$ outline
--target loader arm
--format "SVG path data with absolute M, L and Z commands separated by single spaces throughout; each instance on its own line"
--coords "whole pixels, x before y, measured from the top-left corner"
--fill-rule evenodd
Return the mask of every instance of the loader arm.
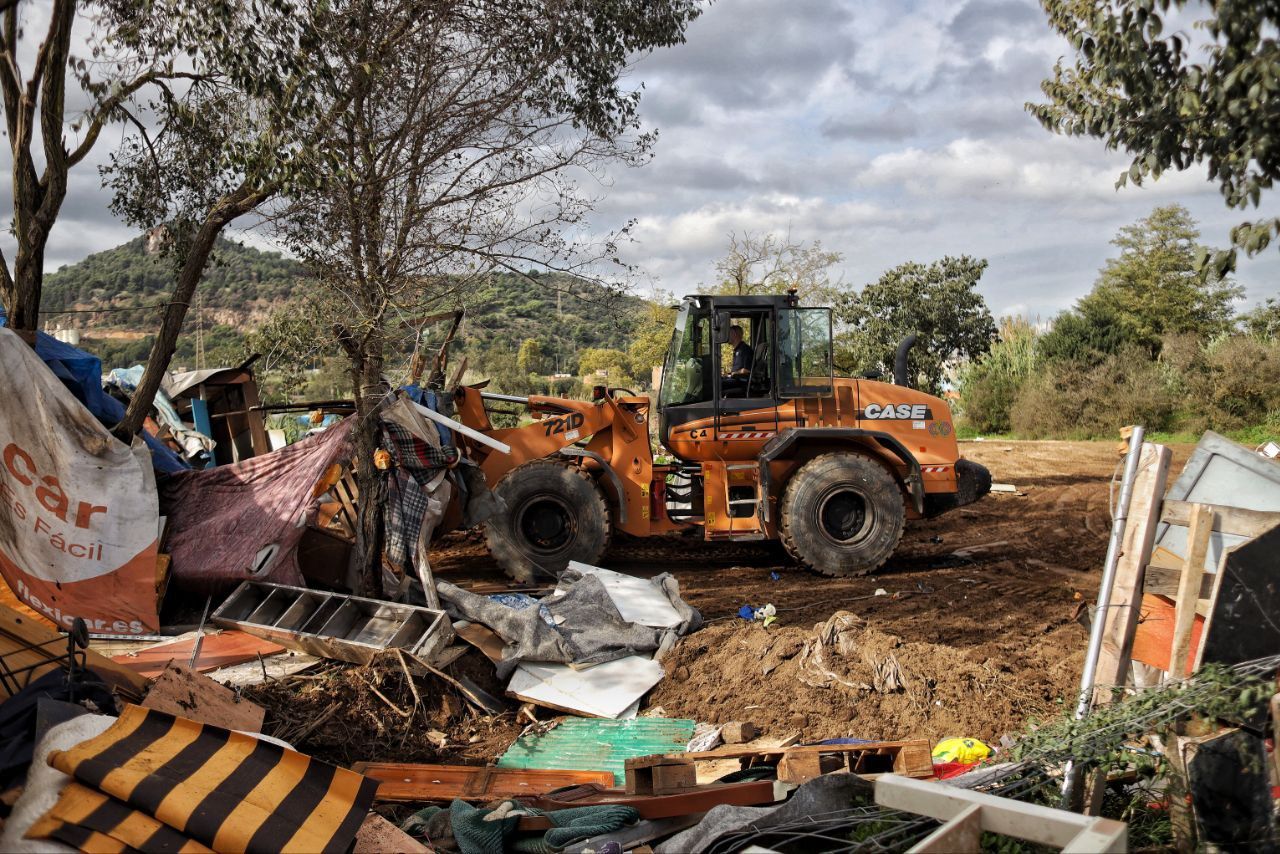
M 537 420 L 514 428 L 493 428 L 485 410 L 480 390 L 473 387 L 462 387 L 454 394 L 460 421 L 510 446 L 510 454 L 487 453 L 480 461 L 480 467 L 491 487 L 495 485 L 507 472 L 524 463 L 550 456 L 587 438 L 619 424 L 626 430 L 631 426 L 623 419 L 617 419 L 617 404 L 611 397 L 596 402 L 544 396 L 529 396 L 524 404 Z

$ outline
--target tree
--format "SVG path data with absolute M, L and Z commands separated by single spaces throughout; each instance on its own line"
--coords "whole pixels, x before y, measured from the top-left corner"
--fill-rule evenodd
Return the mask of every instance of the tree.
M 325 132 L 352 96 L 348 90 L 324 100 L 320 96 L 333 78 L 326 28 L 333 25 L 330 5 L 299 5 L 289 0 L 222 0 L 216 7 L 190 6 L 192 43 L 208 51 L 203 60 L 197 51 L 194 72 L 186 76 L 187 88 L 162 87 L 157 97 L 145 106 L 157 129 L 136 121 L 140 132 L 123 143 L 104 172 L 114 193 L 112 211 L 132 224 L 148 229 L 163 225 L 167 233 L 166 249 L 175 266 L 174 284 L 140 383 L 114 433 L 125 441 L 140 429 L 169 365 L 195 291 L 224 227 L 283 192 L 314 181 L 317 164 L 330 160 L 333 152 L 320 146 Z M 170 38 L 171 10 L 189 7 L 181 0 L 147 4 L 143 14 L 131 3 L 122 0 L 116 48 L 129 54 Z
M 525 340 L 521 345 L 517 354 L 517 367 L 525 373 L 540 373 L 544 360 L 544 356 L 539 342 L 535 339 L 530 338 Z
M 1041 83 L 1048 102 L 1026 106 L 1049 131 L 1069 135 L 1090 135 L 1106 141 L 1108 149 L 1122 148 L 1133 156 L 1129 169 L 1118 178 L 1117 187 L 1204 162 L 1230 208 L 1258 207 L 1262 194 L 1280 175 L 1280 80 L 1274 72 L 1280 60 L 1280 45 L 1273 35 L 1280 22 L 1280 7 L 1270 3 L 1188 2 L 1184 0 L 1120 0 L 1104 3 L 1075 0 L 1042 0 L 1051 24 L 1075 49 L 1074 61 L 1056 64 L 1053 78 Z M 1252 255 L 1262 251 L 1280 231 L 1279 218 L 1269 218 L 1242 223 L 1231 231 L 1232 245 Z M 1163 16 L 1192 6 L 1197 12 L 1191 29 L 1165 33 Z M 1213 269 L 1221 276 L 1234 267 L 1235 248 L 1213 255 Z
M 645 305 L 640 323 L 633 334 L 632 341 L 627 350 L 628 362 L 632 376 L 645 380 L 652 375 L 652 369 L 663 364 L 672 335 L 676 311 L 672 306 L 674 296 L 657 291 Z
M 940 394 L 946 369 L 963 359 L 973 359 L 987 352 L 998 330 L 983 297 L 975 289 L 989 262 L 967 256 L 947 257 L 927 265 L 909 261 L 884 273 L 878 280 L 865 286 L 861 292 L 841 296 L 836 305 L 836 317 L 846 327 L 837 339 L 836 366 L 847 372 L 875 370 L 891 374 L 897 346 L 908 334 L 917 333 L 921 336 L 909 355 L 908 368 L 912 386 Z
M 731 295 L 762 294 L 782 294 L 794 287 L 802 300 L 825 305 L 832 301 L 840 282 L 831 280 L 831 268 L 843 260 L 842 253 L 824 250 L 819 240 L 810 244 L 792 239 L 790 233 L 780 236 L 773 233 L 757 234 L 742 232 L 729 234 L 730 249 L 715 265 L 718 281 L 713 290 L 714 294 Z
M 630 382 L 631 378 L 628 370 L 629 362 L 628 355 L 621 350 L 610 348 L 588 348 L 581 351 L 578 358 L 579 372 L 589 380 L 600 371 L 607 372 L 610 385 L 624 379 Z
M 1238 319 L 1239 327 L 1244 334 L 1266 341 L 1274 340 L 1280 336 L 1280 302 L 1273 298 L 1268 298 L 1265 303 L 1257 306 L 1253 309 L 1240 315 Z
M 1126 346 L 1143 347 L 1153 358 L 1160 353 L 1162 339 L 1169 334 L 1189 335 L 1203 341 L 1231 329 L 1234 300 L 1243 292 L 1228 278 L 1219 277 L 1215 270 L 1196 272 L 1196 260 L 1205 250 L 1198 243 L 1199 233 L 1188 211 L 1179 204 L 1156 208 L 1148 217 L 1122 228 L 1112 242 L 1121 252 L 1106 262 L 1092 291 L 1080 300 L 1074 310 L 1063 314 L 1040 342 L 1040 354 L 1048 361 L 1073 361 L 1092 364 Z
M 372 463 L 378 440 L 375 415 L 389 389 L 382 376 L 392 324 L 437 309 L 500 268 L 517 274 L 530 268 L 568 271 L 612 254 L 613 242 L 589 246 L 575 239 L 594 200 L 581 189 L 578 175 L 597 173 L 611 161 L 638 165 L 647 157 L 654 136 L 638 133 L 638 91 L 622 85 L 621 74 L 631 59 L 657 46 L 676 43 L 698 10 L 694 0 L 631 0 L 602 4 L 587 0 L 470 0 L 432 5 L 426 15 L 421 0 L 335 0 L 325 9 L 323 46 L 335 67 L 328 95 L 333 124 L 311 134 L 324 140 L 328 156 L 315 158 L 312 184 L 297 186 L 272 214 L 279 234 L 318 279 L 320 319 L 347 355 L 359 419 L 353 431 L 360 509 L 353 563 L 368 595 L 380 591 L 381 517 L 385 484 Z
M 0 254 L 0 293 L 8 314 L 8 324 L 33 344 L 38 322 L 46 245 L 68 191 L 71 171 L 85 160 L 108 125 L 125 122 L 140 126 L 137 99 L 146 92 L 164 92 L 176 85 L 194 86 L 215 78 L 233 82 L 262 57 L 241 25 L 243 19 L 226 7 L 217 15 L 199 4 L 110 0 L 79 4 L 74 0 L 55 0 L 47 4 L 0 1 L 0 85 L 12 162 L 13 233 L 17 245 L 12 265 Z M 72 51 L 76 26 L 85 29 L 89 56 L 76 56 Z M 272 18 L 253 0 L 235 5 L 262 16 L 267 41 Z M 70 131 L 79 137 L 67 145 L 68 83 L 75 112 L 70 122 Z M 47 14 L 47 25 L 37 27 L 34 20 L 22 20 L 21 10 L 37 8 L 36 20 Z M 25 80 L 20 61 L 25 53 L 35 57 Z M 38 44 L 29 44 L 27 29 L 40 33 Z M 239 46 L 235 57 L 226 48 L 245 39 L 251 43 Z M 269 69 L 262 69 L 262 78 L 270 79 Z

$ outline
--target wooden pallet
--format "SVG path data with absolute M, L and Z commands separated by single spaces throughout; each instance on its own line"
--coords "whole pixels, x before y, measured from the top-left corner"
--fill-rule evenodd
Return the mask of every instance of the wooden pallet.
M 783 782 L 800 783 L 832 771 L 843 771 L 859 774 L 892 773 L 911 778 L 929 778 L 934 776 L 930 743 L 924 738 L 902 741 L 883 741 L 854 744 L 839 744 L 775 747 L 744 745 L 725 746 L 713 750 L 663 755 L 668 759 L 679 761 L 713 761 L 737 759 L 742 769 L 762 764 L 775 764 L 778 769 L 778 779 Z M 828 767 L 833 759 L 842 762 L 840 767 Z

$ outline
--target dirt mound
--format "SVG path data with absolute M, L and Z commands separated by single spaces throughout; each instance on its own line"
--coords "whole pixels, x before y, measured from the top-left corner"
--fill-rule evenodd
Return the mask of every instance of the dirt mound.
M 957 734 L 992 740 L 1023 727 L 1029 719 L 1050 717 L 1074 689 L 1081 651 L 1079 627 L 1059 626 L 1049 631 L 1062 634 L 1061 643 L 1037 643 L 1027 656 L 1013 662 L 988 646 L 961 649 L 941 644 L 905 640 L 872 626 L 855 614 L 840 610 L 811 629 L 788 627 L 766 630 L 744 622 L 713 625 L 684 640 L 665 662 L 668 676 L 651 695 L 649 705 L 663 707 L 669 716 L 716 722 L 752 719 L 773 737 L 799 730 L 805 740 L 848 736 L 875 739 L 926 737 L 936 740 Z

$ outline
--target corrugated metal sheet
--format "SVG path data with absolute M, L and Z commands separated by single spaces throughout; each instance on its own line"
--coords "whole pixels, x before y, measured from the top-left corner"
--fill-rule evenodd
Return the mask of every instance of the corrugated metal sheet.
M 613 773 L 618 787 L 625 783 L 624 765 L 627 758 L 663 753 L 683 752 L 694 731 L 695 722 L 691 720 L 656 718 L 637 718 L 630 720 L 613 720 L 578 718 L 569 718 L 547 733 L 519 738 L 498 761 L 498 767 L 515 768 L 583 770 L 606 770 Z

